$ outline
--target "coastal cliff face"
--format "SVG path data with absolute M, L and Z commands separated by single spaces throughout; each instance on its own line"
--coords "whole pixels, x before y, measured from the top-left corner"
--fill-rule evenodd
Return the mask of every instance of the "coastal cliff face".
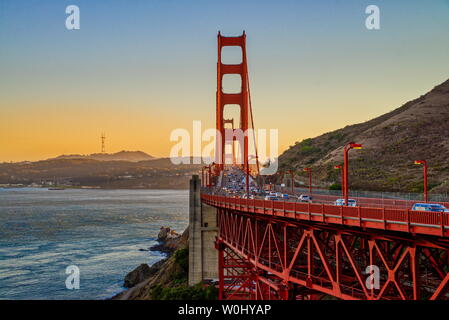
M 201 284 L 190 288 L 187 284 L 188 268 L 188 251 L 189 227 L 182 234 L 177 236 L 170 230 L 163 236 L 164 231 L 162 227 L 158 239 L 164 239 L 157 247 L 159 251 L 169 252 L 169 257 L 151 266 L 144 267 L 140 266 L 127 275 L 128 283 L 135 284 L 131 288 L 113 297 L 112 300 L 167 300 L 190 299 L 216 299 L 217 295 L 215 287 L 208 287 Z

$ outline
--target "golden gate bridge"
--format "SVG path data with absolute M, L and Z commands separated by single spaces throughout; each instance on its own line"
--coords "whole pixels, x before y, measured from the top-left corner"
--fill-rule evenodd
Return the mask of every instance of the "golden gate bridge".
M 344 147 L 344 164 L 342 168 L 343 205 L 335 205 L 336 196 L 313 194 L 313 202 L 300 202 L 288 199 L 280 201 L 249 196 L 250 180 L 258 181 L 259 168 L 251 169 L 248 152 L 248 136 L 243 140 L 243 164 L 225 165 L 226 130 L 235 130 L 234 126 L 230 129 L 224 129 L 229 120 L 224 119 L 223 112 L 226 105 L 232 104 L 240 106 L 240 128 L 243 132 L 253 125 L 246 50 L 246 35 L 226 37 L 218 33 L 218 44 L 216 126 L 222 137 L 217 140 L 216 162 L 203 169 L 200 200 L 204 204 L 216 208 L 218 231 L 214 246 L 218 253 L 219 299 L 319 299 L 330 296 L 350 300 L 401 300 L 446 299 L 449 286 L 449 222 L 447 212 L 413 211 L 407 201 L 399 199 L 357 198 L 357 206 L 348 206 L 348 151 L 362 146 L 350 141 Z M 223 178 L 230 166 L 240 171 L 246 180 L 246 198 L 219 192 L 227 180 Z M 242 49 L 242 62 L 238 64 L 223 64 L 221 57 L 222 47 L 236 46 Z M 242 84 L 240 93 L 223 93 L 222 80 L 225 74 L 235 74 L 241 77 Z M 294 193 L 294 177 L 292 173 L 292 193 Z M 283 172 L 274 176 L 283 179 Z

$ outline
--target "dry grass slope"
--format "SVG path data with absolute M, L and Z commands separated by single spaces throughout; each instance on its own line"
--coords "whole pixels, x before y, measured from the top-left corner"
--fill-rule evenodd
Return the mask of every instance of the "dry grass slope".
M 351 152 L 351 164 L 350 168 L 351 182 L 351 189 L 372 190 L 418 192 L 422 190 L 422 170 L 412 163 L 414 159 L 427 159 L 429 166 L 429 187 L 433 193 L 449 192 L 449 165 L 447 161 L 449 157 L 449 79 L 426 94 L 386 114 L 366 122 L 349 126 L 311 139 L 304 140 L 291 147 L 280 156 L 280 168 L 285 170 L 294 169 L 300 174 L 300 169 L 307 166 L 314 167 L 315 177 L 325 187 L 337 181 L 337 171 L 332 167 L 342 162 L 343 146 L 351 141 L 363 144 L 363 149 L 356 152 Z

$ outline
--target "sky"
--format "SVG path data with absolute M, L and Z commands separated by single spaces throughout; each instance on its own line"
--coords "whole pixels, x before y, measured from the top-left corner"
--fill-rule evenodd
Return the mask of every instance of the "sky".
M 101 151 L 100 137 L 102 132 L 106 132 L 106 151 L 141 150 L 158 157 L 168 156 L 174 143 L 168 140 L 173 129 L 182 128 L 192 131 L 192 120 L 201 120 L 203 129 L 215 127 L 215 111 L 217 36 L 219 30 L 225 35 L 240 35 L 244 29 L 247 35 L 247 50 L 255 128 L 279 129 L 279 151 L 284 150 L 297 141 L 379 116 L 425 93 L 449 78 L 449 0 L 319 0 L 272 1 L 254 0 L 113 0 L 0 0 L 0 161 L 39 160 L 63 154 L 87 154 Z M 380 30 L 368 30 L 365 26 L 367 5 L 377 5 L 380 10 Z M 66 30 L 67 5 L 77 5 L 80 10 L 80 30 Z

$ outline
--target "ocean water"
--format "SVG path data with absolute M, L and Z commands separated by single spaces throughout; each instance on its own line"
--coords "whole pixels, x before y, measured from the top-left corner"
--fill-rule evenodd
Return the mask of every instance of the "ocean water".
M 152 264 L 164 257 L 162 253 L 138 250 L 146 249 L 155 244 L 160 226 L 169 226 L 181 233 L 188 224 L 188 190 L 124 190 L 68 189 L 61 191 L 52 191 L 36 188 L 0 189 L 0 299 L 106 299 L 126 289 L 122 287 L 124 276 L 142 263 Z M 80 289 L 66 289 L 66 268 L 71 265 L 78 266 L 80 273 Z

